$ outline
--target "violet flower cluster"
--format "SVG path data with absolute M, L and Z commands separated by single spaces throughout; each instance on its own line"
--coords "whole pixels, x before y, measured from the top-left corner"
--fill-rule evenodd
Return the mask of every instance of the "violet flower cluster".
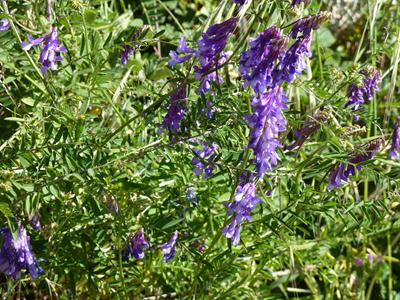
M 295 42 L 286 52 L 283 58 L 280 63 L 274 71 L 275 73 L 275 81 L 280 82 L 283 80 L 289 82 L 289 83 L 293 81 L 297 75 L 300 75 L 307 66 L 305 62 L 305 57 L 311 57 L 311 37 L 309 36 L 298 38 Z
M 168 112 L 163 121 L 161 127 L 165 129 L 168 128 L 172 131 L 180 131 L 180 126 L 181 120 L 183 119 L 184 115 L 187 110 L 186 101 L 185 102 L 186 96 L 186 86 L 183 84 L 179 84 L 177 88 L 171 93 L 170 98 L 171 103 Z
M 196 91 L 199 95 L 210 91 L 212 83 L 219 84 L 223 82 L 222 77 L 218 75 L 217 70 L 228 58 L 228 54 L 224 52 L 227 40 L 233 32 L 237 22 L 237 18 L 231 18 L 224 22 L 213 25 L 208 28 L 206 32 L 202 33 L 202 38 L 197 42 L 198 50 L 188 47 L 184 38 L 179 39 L 179 45 L 176 51 L 170 51 L 169 55 L 171 59 L 168 63 L 171 67 L 189 60 L 195 56 L 199 61 L 199 65 L 194 67 L 195 79 L 200 81 L 200 84 Z
M 123 259 L 127 261 L 128 259 L 129 261 L 129 255 L 133 256 L 136 260 L 141 259 L 143 259 L 145 255 L 143 249 L 149 249 L 149 245 L 147 241 L 146 242 L 144 234 L 144 230 L 142 227 L 140 230 L 133 235 L 129 237 L 128 242 L 124 250 L 123 255 Z
M 380 72 L 375 69 L 370 67 L 360 71 L 359 73 L 363 77 L 362 82 L 360 85 L 354 84 L 350 85 L 348 92 L 348 101 L 345 106 L 350 107 L 353 111 L 357 111 L 360 109 L 361 105 L 365 103 L 370 101 L 373 97 L 375 91 L 379 90 L 379 85 L 381 78 Z M 354 121 L 358 121 L 358 116 L 356 116 Z
M 397 119 L 397 121 L 395 125 L 395 128 L 392 135 L 392 144 L 389 153 L 389 157 L 392 159 L 396 159 L 399 157 L 400 151 L 400 116 L 398 116 Z
M 261 177 L 278 163 L 279 157 L 276 149 L 282 146 L 279 140 L 279 134 L 286 130 L 286 121 L 282 111 L 287 108 L 286 104 L 287 100 L 285 92 L 281 86 L 282 81 L 291 82 L 306 68 L 305 57 L 311 57 L 311 30 L 316 29 L 325 18 L 325 14 L 321 13 L 306 19 L 302 19 L 295 23 L 290 36 L 297 39 L 287 50 L 288 37 L 283 36 L 280 30 L 273 26 L 258 34 L 256 38 L 249 41 L 250 49 L 241 53 L 239 73 L 245 82 L 244 87 L 250 86 L 256 95 L 252 97 L 251 103 L 253 114 L 246 117 L 251 129 L 248 147 L 253 149 L 255 156 L 256 170 L 259 177 Z M 229 208 L 228 215 L 233 215 L 232 222 L 223 229 L 223 233 L 227 238 L 231 238 L 235 246 L 239 241 L 241 224 L 246 220 L 251 221 L 250 213 L 261 200 L 255 195 L 255 187 L 253 179 L 245 185 L 241 179 L 232 203 L 226 204 Z M 292 147 L 300 145 L 319 127 L 309 121 L 303 130 L 297 132 L 298 141 Z M 297 38 L 298 33 L 303 35 Z
M 362 167 L 360 164 L 364 162 L 373 158 L 380 150 L 383 143 L 383 139 L 379 138 L 368 143 L 367 148 L 362 153 L 356 154 L 350 159 L 348 163 L 341 162 L 337 167 L 332 170 L 328 180 L 328 190 L 331 190 L 335 188 L 339 188 L 343 183 L 347 183 L 350 175 L 355 175 L 355 168 L 361 171 Z
M 25 269 L 30 273 L 31 278 L 36 278 L 43 273 L 43 269 L 39 265 L 33 253 L 31 248 L 30 239 L 25 229 L 22 225 L 19 225 L 18 232 L 18 236 L 15 241 L 13 237 L 10 228 L 4 228 L 0 230 L 4 240 L 2 247 L 0 251 L 0 271 L 10 276 L 15 280 L 20 278 L 21 274 L 21 270 Z
M 198 50 L 196 54 L 201 66 L 195 66 L 194 68 L 196 80 L 200 80 L 200 85 L 196 92 L 198 95 L 208 92 L 211 88 L 211 84 L 214 83 L 219 84 L 223 82 L 222 77 L 219 76 L 216 69 L 220 66 L 225 63 L 229 56 L 224 51 L 227 40 L 233 32 L 237 22 L 236 18 L 232 17 L 225 22 L 213 25 L 208 28 L 206 32 L 202 34 L 202 38 L 198 42 Z
M 254 150 L 257 172 L 259 177 L 262 177 L 266 171 L 270 171 L 278 163 L 279 157 L 276 151 L 277 148 L 282 146 L 279 141 L 278 137 L 279 133 L 286 130 L 286 121 L 283 114 L 283 110 L 287 108 L 286 104 L 287 100 L 284 90 L 280 87 L 276 87 L 268 92 L 253 97 L 252 100 L 253 115 L 247 117 L 251 131 L 250 141 L 248 147 Z
M 256 191 L 255 185 L 252 181 L 248 183 L 243 185 L 238 185 L 234 199 L 232 203 L 224 203 L 229 208 L 228 212 L 228 216 L 233 216 L 232 220 L 230 224 L 224 227 L 222 233 L 228 238 L 232 238 L 232 244 L 235 245 L 239 244 L 241 226 L 245 220 L 252 221 L 250 214 L 255 207 L 257 203 L 261 203 L 263 201 L 255 195 L 255 189 Z
M 249 42 L 249 50 L 242 52 L 239 64 L 239 73 L 245 82 L 244 87 L 250 86 L 254 91 L 256 93 L 264 93 L 269 88 L 277 84 L 273 77 L 273 71 L 277 61 L 283 57 L 286 49 L 287 41 L 281 34 L 280 30 L 274 26 L 273 26 L 260 33 L 259 33 L 257 37 Z
M 49 68 L 53 70 L 57 70 L 57 62 L 63 60 L 64 58 L 58 55 L 57 56 L 57 52 L 67 52 L 66 48 L 60 45 L 60 43 L 58 39 L 57 28 L 53 26 L 52 32 L 49 34 L 35 39 L 30 35 L 28 35 L 28 42 L 21 42 L 22 49 L 27 51 L 32 47 L 37 45 L 42 44 L 42 47 L 39 59 L 39 63 L 41 64 L 41 70 L 44 75 Z
M 171 237 L 169 241 L 161 245 L 161 247 L 160 247 L 164 255 L 164 261 L 166 262 L 170 262 L 168 261 L 172 260 L 175 255 L 176 251 L 176 242 L 178 235 L 178 231 L 175 231 Z
M 257 95 L 253 97 L 252 103 L 253 115 L 247 118 L 251 128 L 249 148 L 253 148 L 256 157 L 257 171 L 260 178 L 267 171 L 277 164 L 279 158 L 276 149 L 283 146 L 279 143 L 279 133 L 286 130 L 286 123 L 282 110 L 286 108 L 286 95 L 281 87 L 282 81 L 291 82 L 306 68 L 305 57 L 311 57 L 311 30 L 318 28 L 321 22 L 326 19 L 326 14 L 322 12 L 316 15 L 297 21 L 293 26 L 290 36 L 297 39 L 287 50 L 288 37 L 283 36 L 280 30 L 274 26 L 267 29 L 250 42 L 250 48 L 241 54 L 239 71 L 245 82 L 244 87 L 250 86 Z M 300 32 L 303 36 L 296 37 Z
M 315 30 L 319 28 L 321 24 L 330 18 L 330 13 L 323 11 L 321 11 L 317 13 L 317 14 L 305 17 L 301 19 L 300 19 L 294 23 L 291 31 L 290 34 L 292 38 L 296 38 L 300 33 L 304 37 L 310 36 L 313 29 L 314 30 Z
M 10 25 L 10 23 L 8 19 L 4 18 L 0 20 L 0 32 L 5 31 L 7 31 L 9 29 Z
M 216 143 L 212 143 L 210 146 L 207 142 L 203 142 L 203 150 L 195 149 L 192 150 L 196 156 L 192 158 L 192 164 L 195 166 L 194 173 L 198 176 L 204 172 L 204 178 L 208 178 L 212 173 L 214 168 L 214 161 L 217 155 L 216 152 L 217 148 L 218 150 L 218 145 Z
M 235 3 L 238 5 L 242 5 L 248 0 L 234 0 L 234 4 Z

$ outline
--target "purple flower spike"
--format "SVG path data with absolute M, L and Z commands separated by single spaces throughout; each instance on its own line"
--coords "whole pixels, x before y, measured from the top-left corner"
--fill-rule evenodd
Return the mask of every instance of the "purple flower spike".
M 228 216 L 234 215 L 233 216 L 231 223 L 223 228 L 222 233 L 228 238 L 232 238 L 232 245 L 238 245 L 240 238 L 240 232 L 242 223 L 246 220 L 250 222 L 252 221 L 250 214 L 255 207 L 257 203 L 261 203 L 263 201 L 255 195 L 255 187 L 254 183 L 250 182 L 242 186 L 238 185 L 234 199 L 233 203 L 224 203 L 229 208 L 228 212 Z
M 279 133 L 286 130 L 286 122 L 282 110 L 287 109 L 286 105 L 287 99 L 283 89 L 280 87 L 276 87 L 268 92 L 252 98 L 252 103 L 253 115 L 247 117 L 247 119 L 251 128 L 250 139 L 248 147 L 253 149 L 256 157 L 255 161 L 257 165 L 257 172 L 259 177 L 263 176 L 267 170 L 271 170 L 277 163 L 279 159 L 276 149 L 282 146 L 278 139 Z
M 292 145 L 288 146 L 288 150 L 291 150 L 297 147 L 301 147 L 305 141 L 321 128 L 321 123 L 323 123 L 327 120 L 329 116 L 328 112 L 323 110 L 324 111 L 319 111 L 313 115 L 308 117 L 307 118 L 304 123 L 303 127 L 294 131 L 294 135 L 296 138 L 296 140 Z
M 309 0 L 293 0 L 291 4 L 292 9 L 293 8 L 298 5 L 300 5 L 300 3 L 305 2 L 303 3 L 307 4 L 311 1 Z
M 399 157 L 400 151 L 400 116 L 398 116 L 394 131 L 392 137 L 392 143 L 391 148 L 389 152 L 389 157 L 392 159 L 396 159 Z
M 3 31 L 7 31 L 9 29 L 10 25 L 10 23 L 8 19 L 4 18 L 0 20 L 0 32 Z
M 287 40 L 281 36 L 281 31 L 274 26 L 267 29 L 263 32 L 259 33 L 257 37 L 249 42 L 250 48 L 249 50 L 242 52 L 239 64 L 240 64 L 239 71 L 245 82 L 244 87 L 251 86 L 256 93 L 263 93 L 268 87 L 272 87 L 276 82 L 273 78 L 273 70 L 277 60 L 282 58 L 287 46 Z
M 127 245 L 123 253 L 123 259 L 127 261 L 128 259 L 129 261 L 129 255 L 133 256 L 136 259 L 143 259 L 145 255 L 143 249 L 143 248 L 148 249 L 149 249 L 149 245 L 147 241 L 146 242 L 144 234 L 144 230 L 142 227 L 141 229 L 132 236 L 132 235 L 129 237 Z
M 186 103 L 185 98 L 186 100 L 186 87 L 184 84 L 180 84 L 173 92 L 170 96 L 171 103 L 168 112 L 163 121 L 161 127 L 165 129 L 168 128 L 172 131 L 180 131 L 180 123 L 183 118 L 185 113 L 187 110 Z
M 274 79 L 278 82 L 284 80 L 290 83 L 295 79 L 296 75 L 300 75 L 307 66 L 305 62 L 305 57 L 311 57 L 312 54 L 310 49 L 311 45 L 311 37 L 307 36 L 298 39 L 288 50 L 283 58 L 281 62 L 274 71 L 275 75 Z
M 234 2 L 238 5 L 242 5 L 248 0 L 234 0 Z
M 380 72 L 373 68 L 367 68 L 359 72 L 363 77 L 362 83 L 359 85 L 353 84 L 349 87 L 348 94 L 348 101 L 345 106 L 350 108 L 354 111 L 358 111 L 363 103 L 368 102 L 372 99 L 375 91 L 379 90 L 379 85 L 381 78 Z
M 201 81 L 200 86 L 196 91 L 198 95 L 208 92 L 211 88 L 211 83 L 214 82 L 218 84 L 222 83 L 222 78 L 217 73 L 217 71 L 212 71 L 225 63 L 228 57 L 224 50 L 227 40 L 232 33 L 237 23 L 237 18 L 231 18 L 226 21 L 209 27 L 206 32 L 202 34 L 202 38 L 198 42 L 198 50 L 196 54 L 201 66 L 194 66 L 195 75 L 195 79 Z
M 39 266 L 33 253 L 31 247 L 30 240 L 25 229 L 22 225 L 19 225 L 18 231 L 18 235 L 17 240 L 14 240 L 11 232 L 9 228 L 4 228 L 0 230 L 1 234 L 3 235 L 4 241 L 2 247 L 0 251 L 0 271 L 10 276 L 15 280 L 20 278 L 22 268 L 23 269 L 28 270 L 32 278 L 36 278 L 43 273 L 43 269 Z
M 318 29 L 323 22 L 330 18 L 330 13 L 328 12 L 321 11 L 314 15 L 303 18 L 295 22 L 290 33 L 291 37 L 293 38 L 297 38 L 298 34 L 301 33 L 304 37 L 309 36 L 310 36 L 312 30 L 314 30 Z
M 200 150 L 196 149 L 192 150 L 196 155 L 192 160 L 192 164 L 196 165 L 195 166 L 194 173 L 198 176 L 204 172 L 204 178 L 205 178 L 209 177 L 212 173 L 214 168 L 213 163 L 215 158 L 217 154 L 215 153 L 218 148 L 218 146 L 216 143 L 212 143 L 211 146 L 206 142 L 203 142 L 203 150 Z
M 175 256 L 176 250 L 176 242 L 178 235 L 178 231 L 175 231 L 171 237 L 169 241 L 161 245 L 161 249 L 164 255 L 164 260 L 165 262 L 169 262 Z

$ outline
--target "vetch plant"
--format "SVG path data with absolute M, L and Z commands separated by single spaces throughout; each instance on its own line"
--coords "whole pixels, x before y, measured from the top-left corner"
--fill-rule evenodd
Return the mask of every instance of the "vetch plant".
M 0 220 L 3 224 L 0 237 L 0 293 L 4 298 L 183 299 L 286 299 L 302 297 L 325 299 L 394 299 L 400 290 L 398 267 L 400 165 L 397 160 L 400 149 L 398 101 L 400 29 L 395 1 L 256 0 L 194 1 L 141 0 L 134 4 L 128 1 L 30 1 L 2 0 L 0 11 Z

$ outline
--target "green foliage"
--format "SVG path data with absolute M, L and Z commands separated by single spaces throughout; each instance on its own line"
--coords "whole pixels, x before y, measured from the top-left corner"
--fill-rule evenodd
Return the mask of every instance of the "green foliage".
M 46 273 L 33 281 L 26 274 L 16 283 L 2 274 L 0 289 L 5 298 L 25 297 L 30 298 L 58 297 L 62 299 L 91 298 L 151 299 L 160 295 L 180 299 L 398 299 L 400 289 L 399 207 L 400 162 L 387 159 L 387 151 L 398 110 L 400 39 L 400 8 L 392 0 L 362 0 L 353 24 L 335 17 L 313 34 L 313 55 L 304 74 L 286 88 L 289 99 L 287 112 L 288 129 L 280 138 L 286 147 L 294 139 L 292 131 L 302 126 L 307 116 L 324 108 L 330 116 L 318 132 L 297 150 L 280 149 L 280 165 L 257 183 L 257 192 L 263 203 L 254 210 L 253 221 L 242 225 L 240 245 L 234 247 L 220 232 L 228 220 L 224 202 L 232 200 L 241 171 L 255 169 L 244 150 L 248 143 L 249 130 L 244 117 L 250 113 L 250 91 L 243 88 L 237 71 L 240 52 L 247 48 L 247 40 L 274 23 L 288 33 L 288 26 L 300 17 L 325 9 L 332 10 L 332 1 L 312 0 L 310 5 L 290 10 L 290 1 L 250 0 L 241 10 L 230 0 L 217 1 L 151 0 L 130 1 L 118 0 L 73 0 L 53 1 L 51 22 L 46 17 L 45 1 L 10 0 L 2 3 L 1 17 L 7 16 L 13 24 L 9 31 L 0 33 L 0 218 L 4 227 L 9 226 L 15 231 L 18 219 L 27 227 L 36 257 L 49 260 L 42 265 Z M 220 70 L 225 83 L 217 88 L 215 96 L 197 96 L 194 91 L 197 85 L 188 67 L 168 67 L 168 52 L 176 48 L 178 38 L 182 36 L 193 46 L 207 26 L 227 19 L 233 15 L 238 15 L 241 24 L 226 46 L 235 56 Z M 384 76 L 380 90 L 370 104 L 362 106 L 360 125 L 353 125 L 353 112 L 345 107 L 348 84 L 358 81 L 357 72 L 368 63 L 379 68 Z M 327 179 L 333 167 L 377 137 L 385 137 L 385 148 L 341 189 L 327 191 Z M 30 33 L 35 37 L 48 33 L 52 23 L 58 26 L 60 41 L 68 50 L 58 68 L 42 76 L 38 62 L 39 46 L 23 52 L 20 45 Z M 169 94 L 177 81 L 186 78 L 189 83 L 188 109 L 179 132 L 158 131 L 169 106 Z M 193 138 L 217 142 L 219 148 L 213 175 L 206 180 L 193 174 Z M 151 246 L 142 260 L 121 260 L 128 236 L 142 227 Z M 169 263 L 164 262 L 159 247 L 176 230 L 180 231 L 176 257 Z M 122 47 L 143 26 L 134 55 L 126 65 L 119 64 Z M 36 212 L 40 213 L 43 230 L 34 231 L 28 220 Z M 188 186 L 195 187 L 198 204 L 188 201 L 185 196 Z M 209 120 L 203 110 L 212 99 L 215 111 Z M 205 239 L 205 252 L 200 253 L 195 246 Z M 356 258 L 363 258 L 364 265 L 356 266 Z M 374 257 L 374 263 L 367 262 L 368 253 Z M 112 212 L 117 204 L 119 213 Z

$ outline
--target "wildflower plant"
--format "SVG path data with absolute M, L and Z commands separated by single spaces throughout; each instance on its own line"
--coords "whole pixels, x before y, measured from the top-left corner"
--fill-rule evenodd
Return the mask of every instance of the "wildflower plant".
M 285 299 L 307 297 L 322 299 L 396 299 L 400 290 L 398 233 L 399 227 L 400 122 L 399 117 L 399 40 L 398 5 L 393 1 L 357 1 L 352 10 L 341 1 L 311 0 L 137 1 L 33 1 L 2 0 L 0 4 L 0 219 L 0 293 L 4 298 L 117 299 Z M 353 20 L 341 21 L 346 16 L 355 14 Z

